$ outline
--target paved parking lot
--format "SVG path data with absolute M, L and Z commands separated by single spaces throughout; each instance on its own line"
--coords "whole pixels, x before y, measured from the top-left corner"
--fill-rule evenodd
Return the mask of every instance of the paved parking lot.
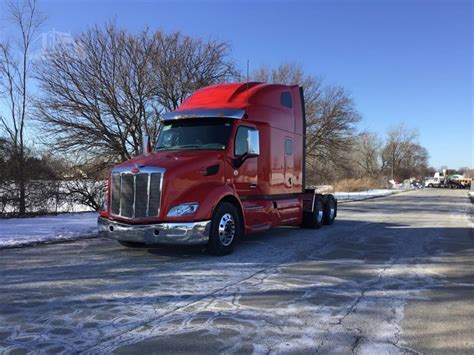
M 97 239 L 0 251 L 0 350 L 19 353 L 30 351 L 105 353 L 113 351 L 120 353 L 214 352 L 299 353 L 317 352 L 430 353 L 474 353 L 474 242 L 471 206 L 464 190 L 426 189 L 378 199 L 342 204 L 335 224 L 317 231 L 294 228 L 282 228 L 246 237 L 231 256 L 211 257 L 199 248 L 155 248 L 127 249 L 112 241 Z

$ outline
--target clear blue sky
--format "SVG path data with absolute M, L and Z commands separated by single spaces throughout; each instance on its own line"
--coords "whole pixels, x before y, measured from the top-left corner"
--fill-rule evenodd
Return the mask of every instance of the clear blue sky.
M 323 76 L 326 83 L 342 85 L 351 92 L 363 117 L 360 127 L 382 133 L 389 127 L 402 122 L 408 127 L 419 129 L 421 144 L 428 148 L 433 166 L 447 165 L 451 168 L 466 166 L 473 167 L 473 139 L 474 133 L 472 109 L 473 93 L 472 84 L 473 60 L 473 0 L 415 0 L 385 1 L 381 0 L 273 1 L 64 1 L 39 0 L 39 7 L 48 18 L 44 31 L 54 29 L 75 34 L 89 26 L 115 18 L 118 24 L 133 31 L 141 30 L 145 25 L 170 31 L 178 30 L 191 35 L 228 41 L 232 44 L 232 55 L 243 70 L 248 57 L 252 69 L 262 64 L 275 66 L 283 62 L 300 62 L 307 72 Z

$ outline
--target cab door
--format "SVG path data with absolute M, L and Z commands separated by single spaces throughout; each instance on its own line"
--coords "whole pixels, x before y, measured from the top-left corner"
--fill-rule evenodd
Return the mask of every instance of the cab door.
M 241 196 L 253 195 L 258 194 L 258 155 L 260 150 L 259 147 L 259 132 L 257 128 L 240 124 L 237 128 L 234 139 L 234 159 L 232 169 L 232 177 L 235 189 L 238 195 Z
M 284 170 L 284 182 L 286 190 L 291 190 L 293 187 L 295 177 L 294 174 L 294 160 L 293 141 L 292 137 L 285 137 L 284 158 L 285 167 Z

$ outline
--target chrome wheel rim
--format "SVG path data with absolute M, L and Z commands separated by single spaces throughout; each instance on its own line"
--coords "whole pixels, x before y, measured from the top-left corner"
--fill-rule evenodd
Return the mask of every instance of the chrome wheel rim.
M 218 232 L 219 234 L 219 238 L 223 246 L 229 246 L 232 242 L 235 236 L 236 227 L 235 226 L 235 222 L 231 214 L 227 213 L 221 217 L 219 224 Z
M 323 212 L 322 205 L 320 204 L 317 205 L 318 208 L 316 218 L 317 218 L 317 222 L 320 223 L 322 222 L 323 216 Z
M 335 205 L 333 201 L 331 201 L 330 206 L 329 216 L 331 220 L 334 219 L 335 213 Z

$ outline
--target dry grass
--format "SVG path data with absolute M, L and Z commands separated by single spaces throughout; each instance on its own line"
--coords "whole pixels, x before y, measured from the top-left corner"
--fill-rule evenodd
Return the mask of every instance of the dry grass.
M 350 192 L 365 191 L 371 189 L 382 188 L 383 186 L 382 182 L 378 179 L 362 178 L 358 179 L 352 178 L 350 179 L 344 179 L 337 181 L 333 183 L 333 190 L 336 192 L 340 191 L 341 192 Z

